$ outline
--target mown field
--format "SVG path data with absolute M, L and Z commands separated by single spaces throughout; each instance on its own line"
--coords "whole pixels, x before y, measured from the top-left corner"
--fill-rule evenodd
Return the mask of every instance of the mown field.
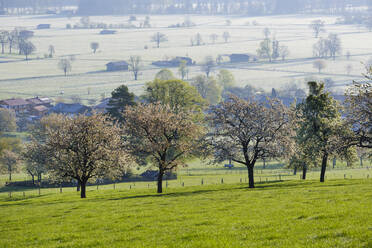
M 161 247 L 335 247 L 372 247 L 372 225 L 371 221 L 372 207 L 372 180 L 363 180 L 332 180 L 322 184 L 314 181 L 293 181 L 258 184 L 256 189 L 248 189 L 245 184 L 198 186 L 172 189 L 168 187 L 162 195 L 156 195 L 153 190 L 141 189 L 129 191 L 125 190 L 88 191 L 88 198 L 83 200 L 75 193 L 53 194 L 25 199 L 20 198 L 0 199 L 0 247 Z
M 184 22 L 185 16 L 176 15 L 172 16 L 150 16 L 152 28 L 138 29 L 118 29 L 116 35 L 99 35 L 99 29 L 81 30 L 65 30 L 66 24 L 75 24 L 79 22 L 79 17 L 27 16 L 18 16 L 0 17 L 0 29 L 10 30 L 16 27 L 23 27 L 34 31 L 35 35 L 31 40 L 38 49 L 29 61 L 25 61 L 23 56 L 0 54 L 0 98 L 17 97 L 27 97 L 41 95 L 55 98 L 60 96 L 68 99 L 74 95 L 80 96 L 83 100 L 94 99 L 98 100 L 104 92 L 107 97 L 113 89 L 124 83 L 136 94 L 142 93 L 144 83 L 152 79 L 159 69 L 150 65 L 152 61 L 179 56 L 189 56 L 199 64 L 203 62 L 205 56 L 210 55 L 216 58 L 219 54 L 246 53 L 256 54 L 259 43 L 263 38 L 262 30 L 266 27 L 270 28 L 273 36 L 284 45 L 288 46 L 291 53 L 287 61 L 271 63 L 262 61 L 258 63 L 224 64 L 217 68 L 226 68 L 233 72 L 240 87 L 249 84 L 269 90 L 274 87 L 279 88 L 292 81 L 298 81 L 305 89 L 305 79 L 310 77 L 331 78 L 336 81 L 339 91 L 353 80 L 360 80 L 364 67 L 360 62 L 366 62 L 372 55 L 372 35 L 365 28 L 354 25 L 336 25 L 336 17 L 322 16 L 302 16 L 298 15 L 286 16 L 255 17 L 195 16 L 189 18 L 197 25 L 189 28 L 167 28 L 170 25 Z M 345 56 L 340 56 L 335 61 L 327 60 L 327 68 L 320 74 L 313 68 L 312 47 L 316 40 L 308 26 L 311 21 L 320 18 L 326 21 L 326 33 L 321 33 L 322 38 L 331 33 L 337 33 L 342 40 L 343 55 L 350 51 L 351 57 L 348 61 Z M 138 81 L 134 81 L 130 72 L 104 72 L 106 63 L 118 60 L 127 60 L 132 55 L 140 55 L 143 60 L 143 70 Z M 71 75 L 64 77 L 62 71 L 58 69 L 58 59 L 68 55 L 74 55 L 76 59 L 73 63 Z M 128 16 L 112 16 L 100 17 L 90 17 L 91 22 L 103 22 L 109 24 L 127 23 Z M 167 35 L 169 42 L 163 43 L 159 49 L 150 40 L 151 35 L 158 31 Z M 198 33 L 202 34 L 204 45 L 190 47 L 190 39 Z M 56 53 L 54 58 L 44 60 L 44 54 L 48 53 L 48 45 L 54 45 Z M 47 30 L 36 30 L 36 25 L 41 23 L 51 23 L 53 28 Z M 200 73 L 200 66 L 191 66 L 189 76 L 190 78 Z M 221 36 L 224 31 L 229 31 L 232 37 L 228 43 L 224 43 Z M 99 42 L 100 46 L 96 54 L 91 53 L 90 42 Z M 213 45 L 209 37 L 213 32 L 219 36 L 217 42 Z M 351 63 L 353 69 L 349 76 L 344 68 Z M 137 15 L 138 21 L 133 24 L 138 25 L 146 17 Z M 227 19 L 231 19 L 231 26 L 226 25 Z M 172 69 L 176 76 L 178 69 Z M 258 25 L 252 25 L 255 20 Z

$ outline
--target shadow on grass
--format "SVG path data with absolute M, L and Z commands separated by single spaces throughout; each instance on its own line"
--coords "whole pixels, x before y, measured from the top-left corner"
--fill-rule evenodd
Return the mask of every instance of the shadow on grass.
M 212 189 L 202 189 L 189 191 L 175 192 L 165 193 L 159 194 L 153 193 L 149 194 L 135 195 L 125 196 L 116 198 L 104 199 L 107 200 L 115 200 L 136 199 L 154 197 L 173 197 L 188 196 L 208 193 L 215 192 L 219 192 L 239 190 L 244 190 L 253 192 L 259 190 L 267 190 L 286 189 L 284 188 L 291 189 L 307 187 L 332 187 L 345 186 L 355 184 L 358 182 L 350 183 L 351 182 L 345 183 L 330 184 L 324 183 L 326 184 L 321 184 L 317 182 L 311 181 L 277 181 L 255 183 L 255 188 L 249 188 L 247 184 L 231 185 L 227 188 L 226 185 L 219 185 L 218 188 Z
M 130 193 L 133 195 L 125 195 L 121 197 L 113 197 L 105 195 L 106 194 L 95 195 L 91 198 L 83 199 L 92 202 L 113 201 L 122 200 L 151 198 L 166 197 L 172 197 L 193 196 L 203 194 L 218 192 L 224 192 L 240 190 L 248 191 L 252 192 L 266 190 L 288 189 L 307 188 L 336 187 L 348 186 L 360 184 L 360 180 L 346 180 L 342 183 L 337 180 L 329 180 L 328 182 L 322 183 L 315 181 L 276 181 L 256 183 L 254 188 L 249 188 L 247 184 L 213 185 L 208 186 L 204 189 L 193 190 L 192 186 L 187 188 L 183 191 L 164 193 L 159 194 L 155 193 L 140 194 Z M 42 197 L 48 195 L 43 195 L 29 196 L 25 198 L 19 197 L 8 199 L 4 198 L 0 200 L 0 207 L 13 206 L 21 206 L 33 204 L 36 202 L 25 202 L 13 203 L 16 201 L 22 201 Z M 35 204 L 46 205 L 54 205 L 62 202 L 67 203 L 66 199 L 56 199 L 51 202 L 39 202 Z M 75 199 L 69 199 L 71 203 L 79 201 L 81 200 L 77 198 Z M 121 193 L 123 191 L 120 191 L 115 194 Z

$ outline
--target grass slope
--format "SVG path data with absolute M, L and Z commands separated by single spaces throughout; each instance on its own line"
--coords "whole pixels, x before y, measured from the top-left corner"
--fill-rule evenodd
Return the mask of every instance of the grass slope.
M 293 181 L 265 184 L 258 184 L 256 189 L 249 189 L 243 184 L 177 188 L 168 190 L 163 195 L 155 195 L 152 190 L 117 191 L 109 190 L 88 192 L 88 198 L 81 201 L 76 193 L 53 194 L 27 199 L 0 199 L 0 247 L 372 247 L 372 224 L 371 220 L 372 208 L 372 180 L 334 180 L 322 184 L 311 181 L 305 182 Z

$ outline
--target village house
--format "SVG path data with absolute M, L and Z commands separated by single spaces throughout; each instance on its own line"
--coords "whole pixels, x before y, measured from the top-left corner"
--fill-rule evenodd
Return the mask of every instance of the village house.
M 52 24 L 39 24 L 38 26 L 37 24 L 37 29 L 50 29 L 51 25 Z
M 107 71 L 128 71 L 129 65 L 126 61 L 119 61 L 115 62 L 111 62 L 107 64 L 106 65 Z
M 179 67 L 182 61 L 185 61 L 187 66 L 193 65 L 194 63 L 192 59 L 188 57 L 176 57 L 170 60 L 156 61 L 151 64 L 160 67 Z
M 91 113 L 92 109 L 91 107 L 86 106 L 79 103 L 59 103 L 57 104 L 51 108 L 48 113 L 52 113 L 63 114 L 69 116 L 73 116 L 81 114 L 87 114 L 87 115 Z
M 9 99 L 1 100 L 0 102 L 0 106 L 1 108 L 5 108 L 11 110 L 13 110 L 16 114 L 17 115 L 27 113 L 29 109 L 29 102 L 26 101 L 26 100 L 19 98 L 12 98 L 14 99 Z

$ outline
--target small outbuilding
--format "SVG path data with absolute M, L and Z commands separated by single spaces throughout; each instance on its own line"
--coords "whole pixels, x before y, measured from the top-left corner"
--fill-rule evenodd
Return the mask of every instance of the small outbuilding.
M 115 62 L 111 62 L 107 64 L 106 65 L 107 69 L 105 70 L 110 71 L 128 71 L 129 65 L 126 61 L 119 61 Z
M 114 30 L 105 30 L 107 29 L 100 31 L 101 36 L 102 35 L 114 34 L 118 31 Z
M 38 26 L 37 24 L 37 29 L 50 29 L 51 28 L 51 24 L 39 24 Z
M 186 65 L 188 65 L 189 66 L 194 64 L 193 60 L 191 58 L 187 57 L 176 57 L 170 60 L 158 61 L 156 61 L 151 64 L 160 67 L 179 67 L 182 61 L 185 61 Z

